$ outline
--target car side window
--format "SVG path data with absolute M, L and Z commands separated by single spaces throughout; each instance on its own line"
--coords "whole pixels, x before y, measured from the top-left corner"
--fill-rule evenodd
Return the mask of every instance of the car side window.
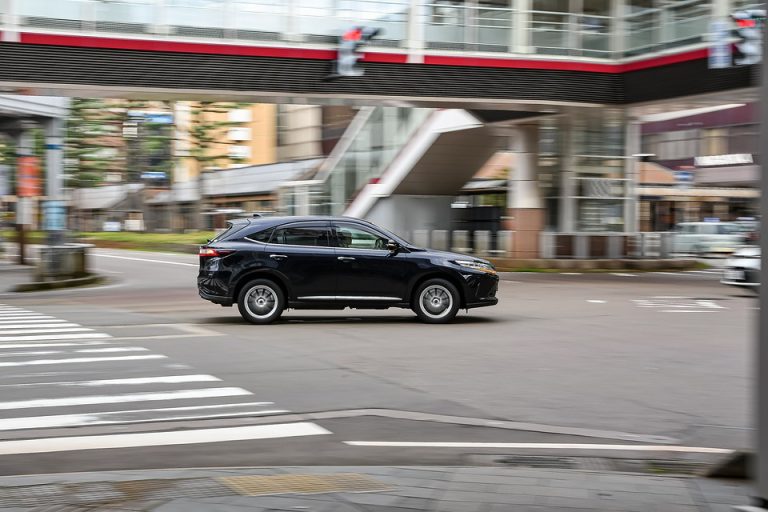
M 274 228 L 268 228 L 263 230 L 251 233 L 250 233 L 243 238 L 256 242 L 266 243 L 269 242 L 271 236 Z
M 269 243 L 283 245 L 308 246 L 329 247 L 329 231 L 326 226 L 292 226 L 280 227 L 275 229 Z
M 380 235 L 370 230 L 349 224 L 338 224 L 335 228 L 337 246 L 342 248 L 363 249 L 373 249 L 386 250 L 388 240 Z

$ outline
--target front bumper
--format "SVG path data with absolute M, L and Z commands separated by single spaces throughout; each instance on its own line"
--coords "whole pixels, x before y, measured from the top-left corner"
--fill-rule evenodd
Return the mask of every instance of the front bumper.
M 498 304 L 498 299 L 496 296 L 498 289 L 499 280 L 498 275 L 481 272 L 465 273 L 462 274 L 465 284 L 464 294 L 465 296 L 465 303 L 464 307 L 471 308 L 490 306 Z

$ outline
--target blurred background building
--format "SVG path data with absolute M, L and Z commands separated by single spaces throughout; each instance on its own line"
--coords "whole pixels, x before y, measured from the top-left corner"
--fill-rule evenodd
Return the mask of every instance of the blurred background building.
M 353 215 L 370 219 L 399 232 L 467 230 L 514 232 L 513 254 L 524 258 L 541 255 L 542 233 L 631 233 L 668 230 L 682 220 L 729 219 L 755 215 L 760 152 L 756 140 L 756 58 L 739 54 L 740 36 L 729 17 L 735 10 L 760 8 L 758 3 L 741 0 L 121 0 L 107 2 L 95 0 L 8 0 L 0 5 L 3 71 L 0 86 L 9 93 L 72 96 L 65 164 L 73 229 L 189 230 L 219 227 L 225 216 L 260 213 Z M 358 65 L 366 74 L 329 80 L 339 36 L 351 26 L 381 28 Z

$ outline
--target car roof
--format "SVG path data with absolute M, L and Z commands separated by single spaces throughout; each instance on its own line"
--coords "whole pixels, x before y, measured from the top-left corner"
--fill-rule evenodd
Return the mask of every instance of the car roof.
M 267 228 L 287 223 L 319 221 L 323 222 L 336 221 L 350 221 L 368 225 L 373 225 L 367 221 L 358 218 L 339 216 L 277 216 L 275 217 L 256 217 L 238 218 L 227 221 L 235 225 L 247 223 L 255 227 L 260 227 Z

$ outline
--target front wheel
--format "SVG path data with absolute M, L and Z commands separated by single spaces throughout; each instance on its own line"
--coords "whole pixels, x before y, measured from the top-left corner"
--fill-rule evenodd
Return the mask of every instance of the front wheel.
M 283 292 L 279 286 L 271 280 L 265 279 L 256 279 L 246 284 L 239 293 L 238 300 L 238 308 L 241 315 L 246 321 L 255 324 L 268 324 L 278 319 L 281 315 L 285 306 L 285 297 Z
M 460 306 L 460 296 L 455 286 L 451 283 L 443 279 L 430 279 L 419 286 L 414 295 L 412 303 L 412 308 L 422 322 L 435 324 L 451 322 L 455 318 Z

